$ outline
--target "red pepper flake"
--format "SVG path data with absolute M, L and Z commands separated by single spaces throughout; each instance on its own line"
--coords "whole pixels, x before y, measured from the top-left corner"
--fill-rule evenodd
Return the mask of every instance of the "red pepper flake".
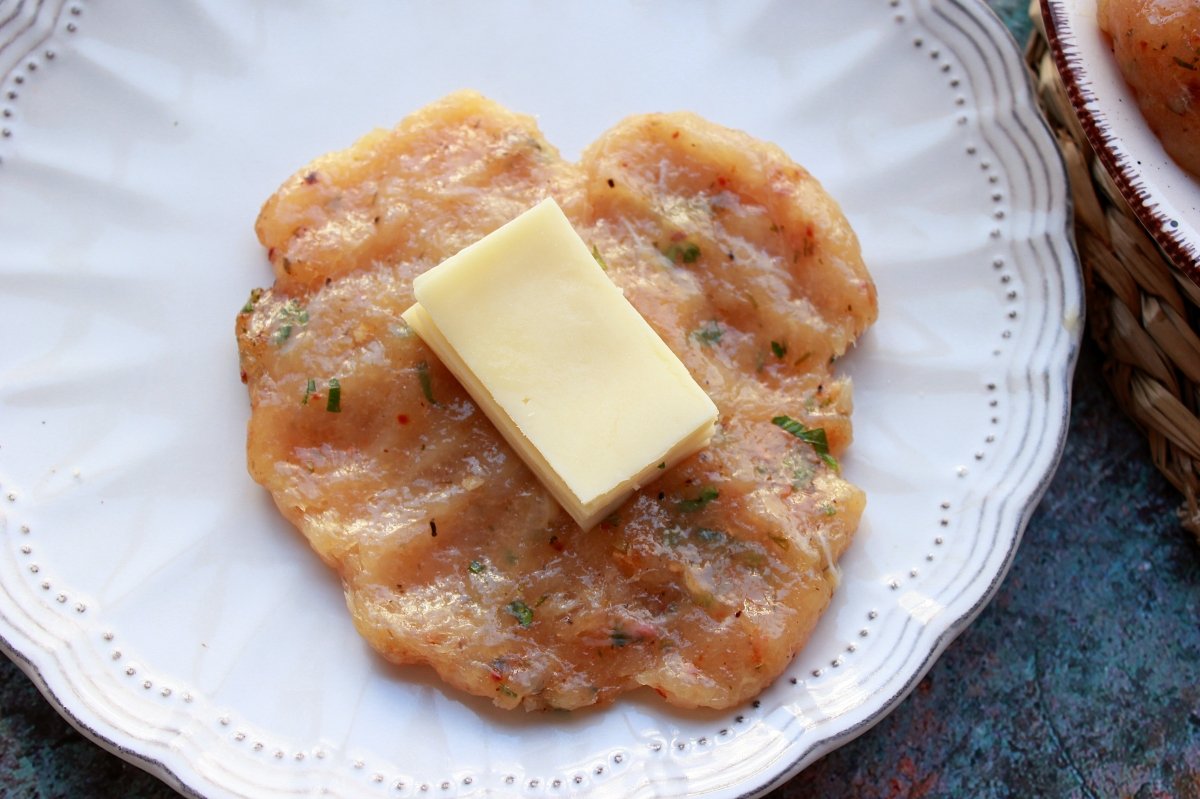
M 271 246 L 268 250 L 268 259 L 273 261 L 275 257 L 276 251 L 275 247 Z
M 676 131 L 674 131 L 672 135 L 672 139 L 678 139 L 680 135 L 680 133 L 677 129 Z
M 561 552 L 565 550 L 565 545 L 560 541 L 556 535 L 552 535 L 549 540 L 549 544 L 551 548 L 558 552 Z
M 305 184 L 310 185 L 315 184 L 318 180 L 318 176 L 317 172 L 313 171 L 305 175 L 303 179 Z
M 717 180 L 718 186 L 725 187 L 728 183 L 727 178 L 723 176 L 718 176 Z
M 240 375 L 241 382 L 244 384 L 248 384 L 248 375 L 245 370 L 241 370 Z
M 400 414 L 396 417 L 399 424 L 404 425 L 408 424 L 410 420 L 409 416 L 406 414 Z
M 431 518 L 430 523 L 431 537 L 436 537 L 438 533 L 437 532 L 436 521 Z

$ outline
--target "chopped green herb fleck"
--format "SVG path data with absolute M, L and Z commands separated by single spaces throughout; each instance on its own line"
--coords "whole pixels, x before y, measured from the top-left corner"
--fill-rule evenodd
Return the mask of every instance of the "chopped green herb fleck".
M 833 469 L 838 470 L 840 467 L 835 457 L 829 453 L 826 431 L 822 428 L 809 429 L 800 422 L 785 415 L 773 417 L 772 423 L 780 427 L 787 432 L 811 445 L 820 458 Z
M 701 253 L 699 246 L 692 242 L 686 241 L 672 243 L 666 249 L 662 251 L 664 256 L 673 263 L 693 264 L 699 259 Z
M 294 321 L 299 324 L 306 324 L 309 320 L 309 315 L 306 309 L 296 300 L 290 300 L 280 309 L 279 314 L 282 319 Z
M 505 684 L 501 684 L 498 689 L 502 693 L 507 697 L 514 698 L 518 696 L 518 694 Z
M 251 290 L 249 297 L 241 311 L 243 313 L 248 313 L 252 312 L 256 304 L 260 298 L 263 291 L 261 288 L 256 288 Z
M 597 246 L 593 244 L 592 249 L 592 256 L 603 270 L 607 272 L 608 268 L 605 260 L 599 251 Z
M 717 321 L 711 320 L 693 332 L 692 336 L 702 343 L 709 346 L 720 341 L 724 332 Z
M 341 412 L 341 390 L 340 381 L 336 378 L 331 378 L 328 382 L 328 394 L 326 406 L 326 411 L 336 413 Z
M 417 364 L 416 368 L 421 389 L 426 400 L 433 405 L 438 405 L 437 401 L 434 397 L 428 363 L 426 361 L 422 361 Z
M 788 348 L 785 342 L 770 341 L 771 349 L 776 358 L 781 359 L 786 355 Z
M 306 325 L 309 320 L 308 312 L 294 299 L 284 304 L 275 315 L 281 325 L 274 335 L 273 340 L 276 345 L 282 345 L 291 335 L 295 325 Z
M 533 623 L 534 614 L 533 610 L 520 598 L 511 602 L 506 606 L 506 610 L 516 618 L 521 627 L 528 627 Z
M 636 639 L 633 635 L 619 627 L 615 627 L 611 633 L 612 645 L 616 648 L 622 648 Z
M 308 405 L 309 399 L 316 390 L 316 380 L 311 378 L 307 380 L 306 389 L 302 401 L 302 405 Z
M 799 458 L 793 458 L 790 456 L 784 460 L 784 467 L 791 470 L 791 483 L 794 490 L 801 490 L 811 485 L 814 475 L 814 470 L 808 463 Z
M 715 488 L 711 486 L 705 486 L 696 498 L 682 500 L 676 504 L 679 510 L 685 512 L 692 512 L 700 510 L 719 496 L 719 491 Z
M 485 571 L 486 568 L 482 562 L 478 560 L 472 560 L 468 567 L 469 571 L 473 574 L 479 574 Z
M 767 566 L 767 558 L 763 553 L 755 550 L 744 550 L 737 553 L 736 560 L 742 565 L 753 571 L 761 571 Z
M 1178 66 L 1192 71 L 1197 71 L 1197 66 L 1195 61 L 1189 63 L 1174 55 L 1173 60 Z
M 833 516 L 837 514 L 836 504 L 830 503 L 825 503 L 818 507 L 821 513 L 826 516 Z
M 665 470 L 666 466 L 665 467 L 665 462 L 660 462 L 657 467 L 657 468 L 661 470 Z

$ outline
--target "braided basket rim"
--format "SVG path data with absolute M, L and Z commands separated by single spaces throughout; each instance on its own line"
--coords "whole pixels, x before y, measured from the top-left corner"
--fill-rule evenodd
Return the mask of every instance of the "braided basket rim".
M 1149 453 L 1156 467 L 1184 497 L 1178 513 L 1183 526 L 1200 540 L 1200 329 L 1200 258 L 1190 257 L 1178 241 L 1165 235 L 1158 216 L 1147 226 L 1145 217 L 1150 213 L 1145 192 L 1133 186 L 1106 134 L 1089 114 L 1080 112 L 1085 96 L 1066 60 L 1061 41 L 1056 40 L 1050 0 L 1030 0 L 1030 14 L 1034 24 L 1026 48 L 1025 59 L 1034 74 L 1038 100 L 1069 166 L 1075 210 L 1075 233 L 1088 296 L 1088 332 L 1104 355 L 1104 375 L 1120 408 L 1147 437 Z M 1172 305 L 1176 340 L 1193 344 L 1179 347 L 1162 346 L 1161 309 Z M 1113 232 L 1127 237 L 1116 242 Z
M 1072 60 L 1062 34 L 1063 22 L 1059 15 L 1060 9 L 1049 0 L 1033 0 L 1040 4 L 1041 24 L 1035 24 L 1032 36 L 1042 36 L 1055 65 L 1077 119 L 1092 150 L 1100 160 L 1140 223 L 1150 234 L 1172 267 L 1188 277 L 1196 286 L 1200 287 L 1200 249 L 1173 236 L 1164 224 L 1163 218 L 1155 212 L 1154 198 L 1136 185 L 1115 149 L 1113 136 L 1104 130 L 1086 107 L 1090 97 L 1072 66 Z

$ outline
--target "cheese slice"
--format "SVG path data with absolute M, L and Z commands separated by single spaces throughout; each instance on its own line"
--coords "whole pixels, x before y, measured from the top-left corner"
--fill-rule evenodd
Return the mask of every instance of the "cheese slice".
M 607 516 L 634 491 L 710 442 L 718 409 L 679 360 L 606 275 L 556 203 L 550 198 L 415 279 L 415 303 L 402 316 L 459 380 L 496 427 L 574 519 L 585 531 Z

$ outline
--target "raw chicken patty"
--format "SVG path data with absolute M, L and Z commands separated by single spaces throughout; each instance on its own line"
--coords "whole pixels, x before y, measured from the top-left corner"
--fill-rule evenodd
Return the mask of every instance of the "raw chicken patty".
M 237 319 L 237 340 L 253 411 L 248 430 L 248 471 L 341 578 L 355 625 L 376 650 L 395 663 L 428 663 L 451 685 L 509 708 L 574 708 L 610 702 L 620 693 L 646 685 L 677 706 L 727 707 L 755 695 L 781 673 L 809 635 L 836 585 L 836 561 L 851 540 L 865 502 L 862 492 L 841 478 L 835 458 L 850 441 L 850 384 L 832 374 L 832 364 L 876 317 L 875 290 L 861 260 L 858 242 L 838 207 L 811 176 L 776 147 L 686 113 L 639 115 L 617 124 L 570 164 L 542 137 L 534 122 L 471 92 L 456 93 L 299 170 L 265 203 L 256 226 L 276 276 L 273 288 L 254 292 Z M 598 528 L 583 534 L 400 316 L 412 302 L 412 279 L 549 196 L 555 197 L 609 275 L 717 403 L 722 417 L 712 444 L 634 495 Z
M 1200 179 L 1200 3 L 1195 0 L 1099 0 L 1097 12 L 1100 27 L 1108 36 L 1121 73 L 1133 90 L 1143 114 L 1153 132 L 1159 137 L 1166 151 L 1186 170 Z

